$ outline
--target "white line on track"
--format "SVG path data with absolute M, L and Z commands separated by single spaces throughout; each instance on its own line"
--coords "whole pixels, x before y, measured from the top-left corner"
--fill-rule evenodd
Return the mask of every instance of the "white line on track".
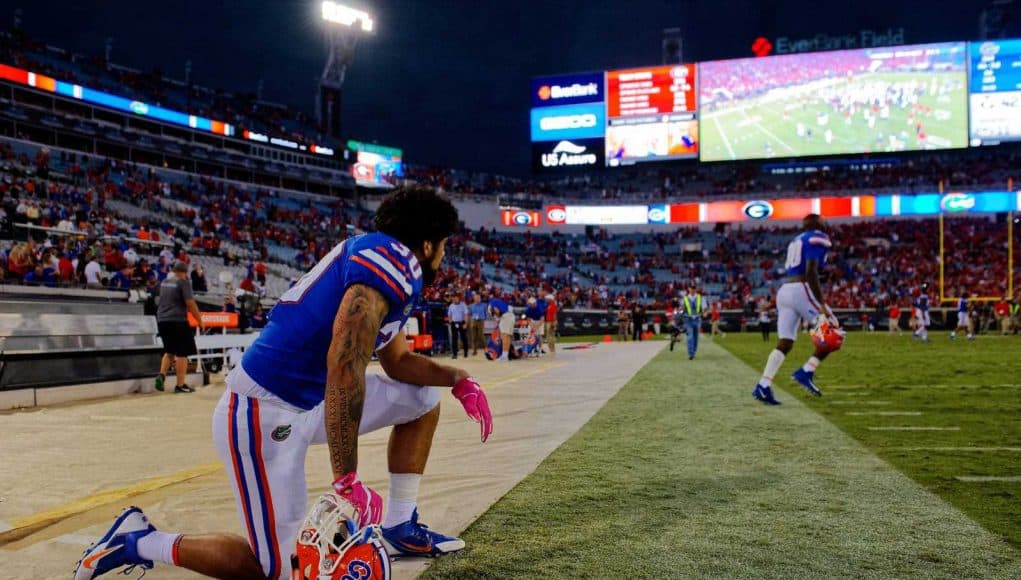
M 734 151 L 728 138 L 723 130 L 717 117 L 713 115 L 712 119 L 717 128 L 718 131 L 724 142 L 724 144 L 728 152 L 731 159 L 737 159 L 736 155 Z
M 847 412 L 846 415 L 853 416 L 920 416 L 924 413 L 917 411 L 867 411 L 865 412 Z
M 954 385 L 948 384 L 894 384 L 882 387 L 865 385 L 828 385 L 828 389 L 864 389 L 874 392 L 882 392 L 894 389 L 913 388 L 925 389 L 932 388 L 1021 388 L 1021 384 L 1011 383 L 1003 383 L 1001 384 L 958 384 Z M 865 396 L 854 393 L 834 393 L 845 396 Z
M 955 479 L 964 482 L 1021 482 L 1021 476 L 956 476 Z
M 873 431 L 960 431 L 960 426 L 940 427 L 918 426 L 884 426 L 882 427 L 869 427 L 866 429 Z
M 861 405 L 876 406 L 889 405 L 893 403 L 889 401 L 833 401 L 829 404 L 836 405 Z
M 152 421 L 152 417 L 138 416 L 132 416 L 128 415 L 122 416 L 92 415 L 88 417 L 95 421 L 125 421 L 148 422 Z
M 1021 447 L 889 447 L 884 450 L 914 451 L 949 452 L 1012 452 L 1021 453 Z

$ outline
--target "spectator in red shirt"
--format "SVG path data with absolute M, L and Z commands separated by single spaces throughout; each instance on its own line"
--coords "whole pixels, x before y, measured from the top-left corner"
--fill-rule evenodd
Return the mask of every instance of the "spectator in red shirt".
M 545 297 L 546 302 L 545 321 L 544 336 L 549 348 L 551 354 L 555 353 L 556 334 L 558 327 L 558 309 L 554 295 L 550 294 Z
M 892 334 L 893 333 L 901 334 L 901 329 L 899 323 L 901 314 L 901 310 L 898 304 L 894 302 L 890 306 L 888 310 L 888 332 Z
M 1011 325 L 1010 314 L 1010 305 L 1004 300 L 1000 300 L 995 304 L 993 309 L 996 317 L 999 322 L 1001 330 L 1001 334 L 1005 335 L 1009 334 Z
M 724 338 L 725 334 L 719 329 L 720 319 L 719 302 L 712 302 L 710 315 L 711 319 L 711 336 L 714 337 L 718 335 Z

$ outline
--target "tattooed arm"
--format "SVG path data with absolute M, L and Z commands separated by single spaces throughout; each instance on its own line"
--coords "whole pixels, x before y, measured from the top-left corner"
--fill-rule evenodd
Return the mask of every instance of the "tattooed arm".
M 326 435 L 334 477 L 338 478 L 357 469 L 357 439 L 365 395 L 365 372 L 375 347 L 376 338 L 389 305 L 379 292 L 365 285 L 355 284 L 347 289 L 334 321 L 332 342 L 329 349 L 324 409 Z
M 431 358 L 409 351 L 405 334 L 403 330 L 386 346 L 378 354 L 381 365 L 385 373 L 391 378 L 404 383 L 422 386 L 452 386 L 462 379 L 470 375 L 462 369 L 439 364 Z

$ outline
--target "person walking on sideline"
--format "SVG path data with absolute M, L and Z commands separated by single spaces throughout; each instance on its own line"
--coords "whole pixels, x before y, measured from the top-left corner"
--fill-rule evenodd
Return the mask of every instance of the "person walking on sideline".
M 467 336 L 468 308 L 464 303 L 462 294 L 459 292 L 454 295 L 453 300 L 449 307 L 447 312 L 451 330 L 451 342 L 452 358 L 456 360 L 459 342 L 463 347 L 464 358 L 468 358 L 468 340 Z
M 475 292 L 472 298 L 473 302 L 469 307 L 469 314 L 470 318 L 469 327 L 469 339 L 471 343 L 472 351 L 472 356 L 477 356 L 479 348 L 485 350 L 485 324 L 488 314 L 488 304 L 482 302 L 480 292 Z
M 682 306 L 687 337 L 687 347 L 689 360 L 693 360 L 697 352 L 699 336 L 702 322 L 702 316 L 704 309 L 704 298 L 698 291 L 694 282 L 689 283 L 687 292 L 682 300 Z
M 193 331 L 188 322 L 187 314 L 190 312 L 202 329 L 201 313 L 194 298 L 193 292 L 188 276 L 188 266 L 182 261 L 176 261 L 173 266 L 172 274 L 165 279 L 160 287 L 157 320 L 159 335 L 163 343 L 164 353 L 161 362 L 160 371 L 155 382 L 155 388 L 160 391 L 164 390 L 165 378 L 173 360 L 175 368 L 176 380 L 175 393 L 192 393 L 195 389 L 185 384 L 188 361 L 187 357 L 197 353 Z

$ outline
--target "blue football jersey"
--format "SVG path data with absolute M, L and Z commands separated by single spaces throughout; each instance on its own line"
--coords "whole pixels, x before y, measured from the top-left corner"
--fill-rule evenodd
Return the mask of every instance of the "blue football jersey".
M 923 293 L 918 296 L 914 306 L 924 313 L 929 311 L 929 296 L 925 293 Z
M 345 292 L 352 284 L 365 284 L 384 295 L 389 307 L 376 340 L 376 350 L 382 349 L 401 331 L 422 289 L 422 273 L 420 264 L 409 249 L 391 237 L 379 232 L 353 237 L 339 244 L 282 296 L 269 315 L 269 322 L 253 345 L 245 352 L 242 362 L 243 369 L 262 387 L 289 403 L 306 410 L 312 408 L 324 399 L 327 368 L 327 353 L 333 337 L 333 324 Z
M 789 244 L 785 267 L 787 276 L 805 276 L 807 261 L 816 260 L 820 269 L 825 265 L 826 258 L 828 249 L 832 246 L 831 242 L 826 233 L 816 230 L 801 233 Z
M 957 311 L 960 313 L 967 313 L 967 298 L 961 297 L 958 301 Z

